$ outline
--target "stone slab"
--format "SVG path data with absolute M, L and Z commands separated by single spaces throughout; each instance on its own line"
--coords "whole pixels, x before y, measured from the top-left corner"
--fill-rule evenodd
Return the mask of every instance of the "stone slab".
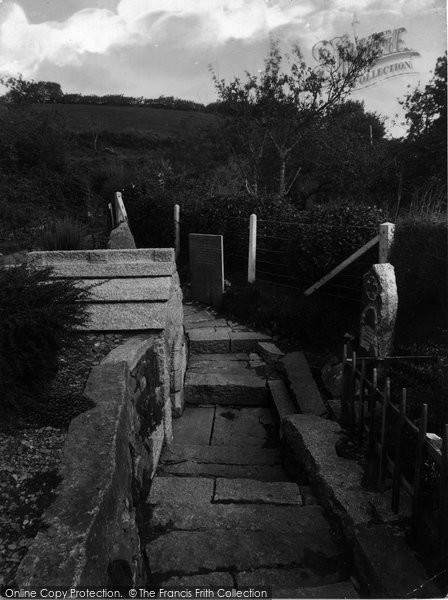
M 90 291 L 90 297 L 92 302 L 108 302 L 153 301 L 166 301 L 170 298 L 173 291 L 173 280 L 169 277 L 145 278 L 136 278 L 128 279 L 94 279 L 82 282 L 81 285 L 85 287 L 93 286 Z
M 318 530 L 330 530 L 319 506 L 311 506 L 307 507 L 282 505 L 277 506 L 257 504 L 232 504 L 202 503 L 196 507 L 194 511 L 187 510 L 180 504 L 170 504 L 166 502 L 154 507 L 150 525 L 153 529 L 162 530 L 170 529 L 179 530 L 227 530 L 240 529 L 246 531 L 272 531 L 292 535 L 299 536 L 305 532 L 312 532 Z
M 355 599 L 360 597 L 350 581 L 346 581 L 323 586 L 299 588 L 277 588 L 275 592 L 279 598 L 290 598 L 299 599 L 303 598 L 322 599 Z
M 280 421 L 288 415 L 297 413 L 297 409 L 293 401 L 287 388 L 282 380 L 270 380 L 268 383 L 268 388 L 271 394 L 276 411 Z
M 140 261 L 132 263 L 85 263 L 79 262 L 55 264 L 48 265 L 53 267 L 53 277 L 58 278 L 70 279 L 125 278 L 146 277 L 155 278 L 172 276 L 176 271 L 175 264 L 166 262 L 153 263 Z
M 183 504 L 194 505 L 211 502 L 213 493 L 214 483 L 212 479 L 204 478 L 190 478 L 164 477 L 156 476 L 152 482 L 148 502 L 150 504 L 164 504 L 169 501 L 172 504 Z
M 189 372 L 194 373 L 200 373 L 205 375 L 214 373 L 230 375 L 234 374 L 236 376 L 244 374 L 249 371 L 245 364 L 240 361 L 203 361 L 205 360 L 189 365 Z
M 287 355 L 281 360 L 291 387 L 292 392 L 302 413 L 307 414 L 323 415 L 327 412 L 316 384 L 310 370 L 307 360 L 302 352 L 294 352 Z
M 136 249 L 135 241 L 128 224 L 127 221 L 121 223 L 110 232 L 108 244 L 107 244 L 109 249 Z
M 233 578 L 230 573 L 222 572 L 212 572 L 210 573 L 180 577 L 170 577 L 169 579 L 160 581 L 160 587 L 165 588 L 204 588 L 208 589 L 219 588 L 234 588 Z
M 198 354 L 201 353 L 226 353 L 230 352 L 230 339 L 229 335 L 230 331 L 226 328 L 220 328 L 216 331 L 212 328 L 204 328 L 202 329 L 195 329 L 189 332 L 188 335 L 190 343 L 190 351 Z
M 236 578 L 238 587 L 272 587 L 273 596 L 275 598 L 344 598 L 344 595 L 326 595 L 335 593 L 339 594 L 346 591 L 353 595 L 353 589 L 346 584 L 349 582 L 335 583 L 339 575 L 339 568 L 335 568 L 330 565 L 327 572 L 321 571 L 316 573 L 315 570 L 304 568 L 270 569 L 257 569 L 253 571 L 240 572 L 236 574 Z M 355 597 L 348 594 L 348 598 Z M 333 590 L 333 585 L 338 587 Z
M 130 371 L 134 370 L 141 359 L 154 345 L 157 341 L 162 339 L 160 334 L 156 335 L 152 334 L 140 334 L 132 337 L 112 350 L 101 362 L 101 364 L 117 364 L 122 362 L 126 362 Z
M 274 566 L 278 568 L 299 565 L 322 570 L 325 563 L 336 564 L 341 554 L 329 537 L 327 532 L 318 531 L 311 533 L 305 533 L 300 537 L 284 535 L 284 533 L 257 531 L 246 532 L 238 530 L 229 531 L 217 530 L 211 535 L 209 531 L 173 531 L 154 540 L 145 547 L 152 576 L 161 577 L 165 574 L 176 573 L 180 576 L 198 574 L 205 571 L 216 571 L 234 569 L 247 570 L 259 567 Z
M 229 363 L 236 362 L 249 362 L 249 355 L 246 353 L 208 353 L 206 354 L 195 354 L 190 356 L 189 362 L 189 366 L 194 366 L 198 364 L 214 362 L 224 363 L 223 362 Z
M 285 353 L 281 350 L 272 342 L 258 342 L 256 348 L 256 352 L 263 358 L 265 362 L 271 365 L 275 365 L 284 355 Z
M 272 448 L 278 440 L 273 436 L 274 430 L 274 424 L 272 415 L 269 409 L 264 407 L 244 408 L 217 407 L 211 445 L 214 446 L 244 447 L 244 451 L 240 450 L 242 455 L 250 448 Z
M 208 446 L 210 441 L 215 413 L 215 407 L 186 407 L 181 418 L 173 421 L 173 436 L 175 444 L 193 444 L 197 445 Z
M 256 348 L 259 341 L 271 341 L 271 337 L 269 335 L 257 332 L 249 331 L 231 331 L 230 336 L 230 352 L 256 352 Z
M 88 319 L 87 324 L 83 327 L 79 327 L 79 330 L 100 331 L 131 331 L 154 330 L 160 330 L 165 328 L 167 320 L 167 304 L 160 302 L 145 303 L 128 302 L 124 303 L 114 303 L 90 304 L 87 309 Z
M 351 529 L 356 525 L 372 521 L 373 513 L 371 499 L 378 498 L 378 494 L 364 490 L 361 484 L 364 476 L 363 469 L 358 463 L 338 456 L 335 447 L 340 438 L 341 429 L 339 424 L 313 415 L 293 415 L 285 418 L 282 423 L 285 439 L 288 447 L 292 453 L 302 464 L 318 498 L 328 511 L 336 515 Z
M 200 463 L 193 461 L 184 461 L 177 464 L 169 464 L 165 463 L 160 466 L 160 474 L 167 476 L 212 477 L 220 477 L 232 479 L 238 478 L 242 478 L 267 482 L 278 482 L 289 481 L 289 478 L 281 466 L 274 466 L 270 465 L 266 466 L 256 465 L 234 465 L 207 463 Z
M 220 328 L 228 328 L 227 320 L 223 319 L 216 319 L 210 318 L 210 320 L 203 321 L 199 322 L 191 322 L 187 319 L 184 319 L 185 330 L 189 331 L 207 328 L 212 328 L 216 330 Z
M 302 500 L 299 487 L 295 483 L 287 482 L 264 482 L 247 479 L 231 479 L 217 478 L 214 496 L 214 502 L 255 503 L 290 505 L 302 505 Z
M 355 553 L 365 573 L 371 592 L 377 597 L 402 598 L 416 597 L 423 598 L 436 598 L 442 596 L 440 590 L 431 582 L 423 567 L 412 554 L 403 537 L 390 534 L 385 526 L 374 524 L 364 524 L 357 527 L 355 534 L 357 553 Z
M 224 267 L 223 244 L 223 235 L 199 234 L 189 233 L 189 262 L 191 278 L 191 286 L 190 291 L 192 299 L 218 307 L 221 305 L 224 291 Z
M 260 465 L 271 466 L 281 464 L 281 457 L 278 449 L 270 449 L 247 447 L 243 454 L 240 447 L 222 446 L 187 445 L 176 443 L 164 450 L 162 461 L 165 463 L 177 463 L 186 460 L 202 463 L 208 463 L 234 465 Z
M 60 263 L 71 263 L 75 262 L 84 263 L 127 263 L 150 262 L 170 262 L 174 263 L 174 249 L 170 248 L 145 248 L 141 249 L 109 249 L 87 250 L 53 251 L 36 251 L 28 253 L 28 260 L 32 261 L 36 266 L 51 266 Z
M 210 373 L 200 373 L 190 370 L 187 371 L 185 386 L 186 401 L 191 404 L 211 404 L 253 406 L 267 404 L 268 398 L 268 393 L 265 382 L 248 369 L 241 368 L 240 372 L 232 371 L 218 371 Z

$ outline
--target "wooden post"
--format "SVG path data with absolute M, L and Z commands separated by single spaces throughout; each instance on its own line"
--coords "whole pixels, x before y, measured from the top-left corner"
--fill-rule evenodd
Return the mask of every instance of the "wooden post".
M 114 229 L 114 215 L 112 205 L 111 203 L 108 203 L 109 213 L 110 211 L 111 224 L 111 228 Z
M 115 206 L 116 224 L 117 226 L 123 222 L 126 222 L 128 219 L 121 192 L 115 192 Z
M 397 514 L 399 510 L 399 505 L 401 482 L 401 477 L 402 441 L 406 412 L 406 389 L 403 387 L 400 405 L 400 411 L 398 417 L 396 433 L 396 445 L 394 463 L 393 483 L 392 492 L 392 511 Z
M 372 371 L 372 387 L 368 402 L 369 406 L 369 425 L 368 448 L 369 479 L 372 481 L 375 470 L 376 459 L 375 446 L 375 420 L 377 396 L 378 374 L 376 366 Z
M 250 215 L 249 232 L 249 239 L 248 262 L 248 283 L 254 283 L 256 279 L 256 255 L 257 221 L 257 217 L 254 213 Z
M 359 426 L 358 433 L 358 440 L 361 445 L 364 437 L 364 404 L 365 400 L 364 395 L 364 385 L 366 366 L 365 360 L 361 360 L 361 373 L 359 385 L 359 401 L 358 422 Z
M 379 226 L 379 263 L 388 263 L 390 256 L 390 252 L 394 237 L 394 233 L 395 225 L 389 222 L 385 222 Z
M 386 468 L 386 459 L 387 455 L 386 440 L 386 430 L 388 407 L 390 400 L 390 378 L 386 378 L 384 389 L 384 395 L 382 407 L 381 434 L 380 432 L 380 456 L 379 461 L 378 484 L 378 492 L 383 493 L 384 479 Z
M 175 251 L 175 255 L 176 261 L 180 254 L 180 207 L 177 203 L 174 206 L 174 231 Z
M 420 492 L 422 468 L 423 467 L 425 446 L 427 429 L 428 411 L 427 404 L 423 404 L 421 412 L 419 427 L 417 447 L 417 453 L 414 474 L 412 508 L 412 535 L 415 537 L 417 533 L 420 513 Z
M 448 424 L 445 424 L 442 431 L 441 467 L 440 474 L 440 537 L 442 554 L 445 559 L 448 555 Z
M 351 435 L 354 435 L 356 426 L 355 411 L 355 398 L 356 376 L 356 352 L 352 351 L 352 360 L 350 374 L 349 397 L 348 395 L 349 405 L 349 430 Z

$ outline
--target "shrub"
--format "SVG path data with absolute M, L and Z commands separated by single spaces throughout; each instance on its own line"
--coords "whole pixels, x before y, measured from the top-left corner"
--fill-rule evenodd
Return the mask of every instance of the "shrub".
M 80 250 L 83 246 L 83 241 L 86 235 L 83 224 L 78 221 L 74 220 L 69 217 L 64 217 L 63 219 L 55 220 L 51 224 L 46 226 L 40 237 L 39 244 L 42 249 L 46 251 L 63 250 Z
M 391 253 L 391 262 L 395 268 L 399 300 L 399 311 L 408 314 L 414 314 L 425 306 L 432 306 L 432 311 L 436 307 L 446 307 L 447 301 L 447 284 L 446 277 L 448 265 L 447 252 L 447 235 L 448 231 L 446 217 L 442 216 L 435 217 L 428 214 L 422 214 L 417 217 L 411 215 L 403 218 L 396 225 L 393 247 Z
M 57 368 L 57 357 L 61 349 L 72 341 L 74 328 L 84 324 L 87 318 L 85 303 L 80 302 L 88 297 L 89 289 L 82 289 L 70 280 L 59 280 L 51 279 L 51 268 L 35 269 L 28 266 L 21 265 L 8 269 L 0 269 L 0 406 L 18 405 L 21 394 L 38 390 L 55 375 Z

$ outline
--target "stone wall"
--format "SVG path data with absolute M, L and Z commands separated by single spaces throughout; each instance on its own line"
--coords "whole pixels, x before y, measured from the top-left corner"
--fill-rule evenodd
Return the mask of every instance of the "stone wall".
M 169 363 L 163 334 L 150 334 L 132 338 L 111 352 L 101 364 L 92 369 L 85 390 L 86 396 L 95 402 L 95 407 L 74 419 L 70 426 L 64 452 L 62 471 L 63 479 L 58 490 L 57 499 L 44 515 L 45 529 L 40 531 L 20 565 L 16 578 L 17 587 L 60 586 L 66 587 L 118 585 L 128 587 L 146 583 L 137 524 L 141 501 L 147 491 L 146 487 L 155 471 L 163 443 L 170 443 L 172 439 Z
M 170 358 L 171 390 L 173 409 L 176 416 L 180 416 L 184 405 L 182 388 L 186 367 L 186 348 L 183 327 L 182 293 L 176 267 L 173 249 L 117 249 L 113 250 L 41 252 L 32 252 L 28 254 L 28 261 L 35 266 L 52 266 L 54 278 L 76 279 L 80 285 L 89 287 L 91 291 L 87 307 L 89 319 L 82 331 L 108 334 L 114 332 L 139 332 L 163 333 L 165 341 L 165 351 Z

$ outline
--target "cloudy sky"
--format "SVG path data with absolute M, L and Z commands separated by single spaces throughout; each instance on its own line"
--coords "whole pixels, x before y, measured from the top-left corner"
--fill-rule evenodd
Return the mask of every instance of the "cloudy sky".
M 26 79 L 58 81 L 65 92 L 112 93 L 150 97 L 170 95 L 206 103 L 216 99 L 208 68 L 210 63 L 221 77 L 230 78 L 247 70 L 255 72 L 262 67 L 268 46 L 269 34 L 278 37 L 286 49 L 293 42 L 298 42 L 312 65 L 311 49 L 316 42 L 346 33 L 353 34 L 352 23 L 355 10 L 357 14 L 357 32 L 360 37 L 379 31 L 405 27 L 407 32 L 402 35 L 407 47 L 421 53 L 413 62 L 415 72 L 381 82 L 373 87 L 355 92 L 354 97 L 365 101 L 367 107 L 393 119 L 398 110 L 397 97 L 402 97 L 409 85 L 414 87 L 429 80 L 437 58 L 446 50 L 446 12 L 444 0 L 90 0 L 0 0 L 0 75 L 21 73 Z M 392 131 L 396 135 L 403 131 L 396 127 Z

